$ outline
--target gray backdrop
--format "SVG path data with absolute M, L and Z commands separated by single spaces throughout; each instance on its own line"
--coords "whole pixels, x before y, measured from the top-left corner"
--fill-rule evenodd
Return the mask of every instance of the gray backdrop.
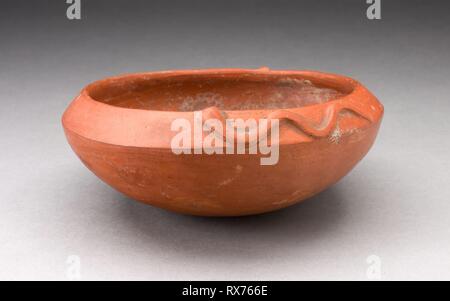
M 81 21 L 69 21 L 66 17 L 67 5 L 64 0 L 42 1 L 7 0 L 0 5 L 0 129 L 2 150 L 0 160 L 0 279 L 69 279 L 72 254 L 81 260 L 81 279 L 240 280 L 367 279 L 368 257 L 373 254 L 381 261 L 381 279 L 450 279 L 450 174 L 449 150 L 450 6 L 448 1 L 382 0 L 382 21 L 368 21 L 365 0 L 331 1 L 140 1 L 82 0 Z M 276 69 L 313 69 L 349 75 L 363 82 L 385 104 L 385 117 L 376 143 L 364 160 L 346 177 L 333 187 L 303 203 L 275 213 L 245 218 L 202 218 L 179 215 L 132 201 L 101 182 L 82 165 L 66 142 L 60 122 L 62 112 L 82 87 L 93 80 L 122 73 L 156 70 L 213 67 L 241 67 L 256 68 L 263 65 Z

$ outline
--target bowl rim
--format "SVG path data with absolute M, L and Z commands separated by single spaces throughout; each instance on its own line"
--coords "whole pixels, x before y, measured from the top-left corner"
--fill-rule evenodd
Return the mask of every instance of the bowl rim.
M 350 111 L 353 128 L 360 129 L 375 126 L 380 122 L 384 112 L 384 107 L 370 91 L 357 81 L 347 76 L 310 70 L 271 70 L 266 67 L 255 69 L 222 68 L 158 71 L 126 74 L 110 77 L 93 82 L 85 86 L 65 111 L 61 121 L 66 134 L 75 134 L 86 139 L 113 145 L 142 148 L 163 149 L 170 148 L 170 139 L 173 135 L 170 125 L 172 121 L 179 118 L 190 119 L 197 111 L 168 111 L 127 108 L 109 104 L 93 99 L 88 92 L 89 87 L 107 81 L 115 81 L 132 78 L 150 78 L 180 75 L 205 74 L 266 74 L 293 75 L 308 79 L 313 79 L 313 83 L 319 82 L 327 86 L 338 85 L 348 85 L 349 93 L 337 98 L 321 103 L 306 106 L 283 109 L 279 108 L 248 110 L 220 110 L 216 107 L 209 107 L 201 110 L 205 118 L 214 118 L 223 120 L 226 118 L 261 118 L 285 120 L 295 127 L 285 126 L 286 130 L 294 134 L 280 139 L 280 144 L 294 144 L 313 141 L 320 138 L 330 137 L 337 126 L 342 113 Z M 282 129 L 280 124 L 280 135 Z
M 343 92 L 344 95 L 328 100 L 322 103 L 317 103 L 304 106 L 298 106 L 286 109 L 289 110 L 299 110 L 306 107 L 313 107 L 344 100 L 353 95 L 366 92 L 366 89 L 356 80 L 350 77 L 338 74 L 312 70 L 295 70 L 287 69 L 285 70 L 271 69 L 267 67 L 261 67 L 256 69 L 234 68 L 215 68 L 193 69 L 165 70 L 131 73 L 125 73 L 114 76 L 107 77 L 90 83 L 81 90 L 80 95 L 87 100 L 118 109 L 123 110 L 129 110 L 142 111 L 156 113 L 166 112 L 171 113 L 192 113 L 196 111 L 192 110 L 185 111 L 163 110 L 121 107 L 93 98 L 90 90 L 97 85 L 109 82 L 117 82 L 127 80 L 131 78 L 139 78 L 147 80 L 194 75 L 243 75 L 247 74 L 254 75 L 271 75 L 296 76 L 306 80 L 310 80 L 315 84 L 340 91 L 345 89 L 350 90 Z M 223 112 L 246 112 L 250 113 L 255 112 L 280 110 L 282 108 L 262 108 L 260 109 L 234 110 L 220 110 Z

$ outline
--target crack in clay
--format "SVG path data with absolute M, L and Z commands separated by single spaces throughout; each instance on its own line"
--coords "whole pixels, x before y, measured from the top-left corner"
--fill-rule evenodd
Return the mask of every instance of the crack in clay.
M 236 165 L 235 170 L 235 174 L 231 177 L 219 183 L 218 186 L 224 186 L 230 184 L 232 182 L 239 176 L 243 169 L 241 165 Z

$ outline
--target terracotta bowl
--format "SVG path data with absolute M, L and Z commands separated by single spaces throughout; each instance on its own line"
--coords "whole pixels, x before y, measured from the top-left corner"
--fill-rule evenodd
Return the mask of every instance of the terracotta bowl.
M 367 153 L 374 141 L 383 115 L 383 106 L 364 86 L 349 77 L 312 71 L 278 71 L 261 68 L 255 70 L 233 69 L 221 69 L 151 72 L 109 78 L 95 82 L 84 88 L 63 114 L 62 123 L 69 143 L 82 162 L 103 181 L 131 198 L 162 208 L 188 214 L 208 216 L 232 216 L 256 214 L 275 210 L 292 205 L 314 195 L 335 183 L 352 169 Z M 227 119 L 279 120 L 279 159 L 275 165 L 261 165 L 262 154 L 192 154 L 174 154 L 170 143 L 176 134 L 171 126 L 175 120 L 182 119 L 194 122 L 194 113 L 202 112 L 202 118 L 215 118 L 223 122 Z M 249 148 L 250 138 L 245 135 L 245 147 Z

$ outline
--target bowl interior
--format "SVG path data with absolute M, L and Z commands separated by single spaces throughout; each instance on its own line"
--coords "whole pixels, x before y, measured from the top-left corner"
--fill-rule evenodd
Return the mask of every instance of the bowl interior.
M 293 108 L 319 104 L 344 96 L 348 91 L 316 82 L 312 78 L 307 79 L 298 75 L 272 74 L 259 74 L 255 73 L 243 74 L 195 74 L 154 77 L 136 76 L 131 76 L 100 81 L 89 86 L 87 90 L 91 98 L 97 101 L 120 107 L 139 109 L 166 111 L 190 111 L 201 110 L 211 106 L 215 106 L 222 110 L 247 110 Z

